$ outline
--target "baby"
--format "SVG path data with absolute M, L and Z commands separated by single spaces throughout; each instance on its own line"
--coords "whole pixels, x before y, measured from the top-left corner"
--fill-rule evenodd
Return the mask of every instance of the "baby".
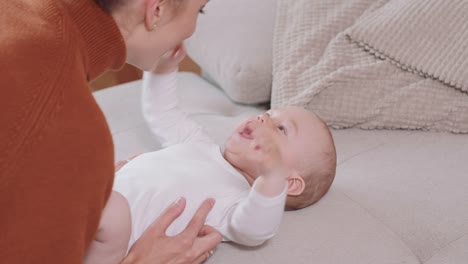
M 203 200 L 212 196 L 217 201 L 206 220 L 206 224 L 216 228 L 222 235 L 224 240 L 248 246 L 257 246 L 274 236 L 279 226 L 285 209 L 301 209 L 316 202 L 325 195 L 334 178 L 336 166 L 336 154 L 333 140 L 327 125 L 316 115 L 302 108 L 290 107 L 270 110 L 263 114 L 249 118 L 240 124 L 226 141 L 223 149 L 212 141 L 203 129 L 178 108 L 176 90 L 176 73 L 173 67 L 163 67 L 180 61 L 185 54 L 181 47 L 177 53 L 173 52 L 168 63 L 159 62 L 157 73 L 145 73 L 143 80 L 143 113 L 151 129 L 165 148 L 161 150 L 140 155 L 117 171 L 112 194 L 102 216 L 97 236 L 86 255 L 85 263 L 118 263 L 132 245 L 152 222 L 173 202 L 179 197 L 186 197 L 187 203 L 184 213 L 167 228 L 166 235 L 175 235 L 183 231 Z M 108 241 L 105 247 L 101 241 Z

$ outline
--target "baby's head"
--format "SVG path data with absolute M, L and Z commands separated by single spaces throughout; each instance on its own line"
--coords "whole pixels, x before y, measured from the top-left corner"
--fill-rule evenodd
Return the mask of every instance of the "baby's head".
M 271 109 L 262 115 L 249 118 L 237 127 L 225 144 L 224 157 L 235 167 L 243 173 L 251 185 L 258 176 L 258 159 L 252 159 L 250 153 L 256 151 L 252 143 L 257 137 L 261 137 L 277 148 L 281 155 L 281 161 L 288 172 L 288 195 L 286 203 L 287 209 L 300 209 L 308 206 L 318 201 L 328 190 L 334 179 L 336 167 L 336 153 L 333 139 L 327 124 L 313 113 L 300 107 L 287 107 L 276 109 Z

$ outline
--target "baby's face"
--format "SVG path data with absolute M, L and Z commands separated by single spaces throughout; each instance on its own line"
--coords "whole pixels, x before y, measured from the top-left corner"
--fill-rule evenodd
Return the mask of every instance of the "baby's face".
M 271 144 L 278 149 L 281 154 L 281 161 L 286 168 L 299 170 L 304 160 L 310 160 L 320 152 L 320 144 L 314 144 L 314 142 L 320 142 L 320 138 L 325 135 L 322 130 L 318 117 L 311 112 L 299 107 L 285 107 L 287 108 L 272 109 L 261 115 L 252 117 L 246 120 L 240 124 L 226 141 L 224 155 L 227 160 L 236 168 L 250 175 L 251 179 L 248 179 L 251 184 L 258 176 L 256 172 L 259 165 L 257 160 L 253 160 L 249 157 L 256 156 L 251 154 L 256 151 L 253 142 L 258 139 Z

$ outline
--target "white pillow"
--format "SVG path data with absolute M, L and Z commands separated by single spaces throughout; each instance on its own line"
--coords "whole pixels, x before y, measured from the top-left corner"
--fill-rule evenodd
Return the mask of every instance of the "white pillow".
M 197 28 L 194 34 L 186 43 L 188 54 L 202 69 L 203 76 L 223 89 L 232 100 L 241 103 L 249 104 L 266 102 L 270 101 L 272 78 L 272 44 L 277 0 L 239 0 L 235 1 L 229 0 L 216 0 L 208 3 L 204 9 L 205 13 L 199 16 Z

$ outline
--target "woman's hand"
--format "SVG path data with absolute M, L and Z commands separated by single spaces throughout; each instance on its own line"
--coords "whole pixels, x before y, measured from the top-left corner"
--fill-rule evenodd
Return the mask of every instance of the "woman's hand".
M 183 60 L 186 55 L 185 47 L 183 43 L 182 43 L 178 45 L 173 49 L 167 52 L 161 57 L 157 63 L 157 65 L 153 72 L 153 73 L 158 74 L 163 74 L 173 72 L 177 70 L 180 62 Z
M 214 205 L 214 199 L 209 199 L 204 201 L 184 231 L 178 235 L 170 237 L 165 234 L 166 230 L 175 219 L 181 215 L 186 205 L 186 199 L 182 198 L 172 205 L 157 219 L 152 224 L 135 243 L 121 264 L 129 264 L 133 263 L 144 264 L 170 263 L 171 264 L 197 264 L 206 261 L 213 252 L 214 248 L 221 242 L 222 236 L 213 228 L 204 224 L 206 217 Z

